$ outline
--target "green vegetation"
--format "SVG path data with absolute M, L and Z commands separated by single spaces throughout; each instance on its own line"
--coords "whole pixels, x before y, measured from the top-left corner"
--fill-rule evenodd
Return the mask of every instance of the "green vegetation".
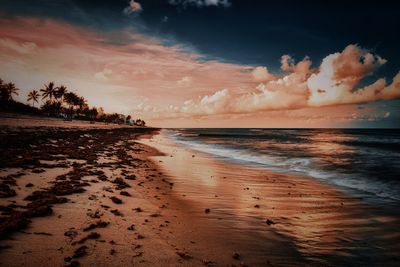
M 103 108 L 90 107 L 87 101 L 84 97 L 80 96 L 73 92 L 68 91 L 65 85 L 56 86 L 54 82 L 50 82 L 44 85 L 43 89 L 30 91 L 27 96 L 27 101 L 30 105 L 15 101 L 12 97 L 18 95 L 19 88 L 17 88 L 13 82 L 6 83 L 0 78 L 0 111 L 14 112 L 48 116 L 62 118 L 69 120 L 75 119 L 124 124 L 141 126 L 145 126 L 145 121 L 139 119 L 133 120 L 131 115 L 124 116 L 126 115 L 115 113 L 109 114 L 105 113 Z M 41 97 L 42 104 L 39 108 L 34 105 L 39 103 L 40 97 Z

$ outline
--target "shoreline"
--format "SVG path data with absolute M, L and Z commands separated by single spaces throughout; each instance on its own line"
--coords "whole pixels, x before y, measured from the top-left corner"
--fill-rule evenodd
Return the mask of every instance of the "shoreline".
M 24 114 L 12 113 L 0 112 L 0 127 L 9 130 L 14 130 L 18 131 L 25 128 L 38 129 L 42 128 L 49 129 L 62 129 L 66 130 L 81 129 L 81 130 L 88 129 L 102 129 L 141 128 L 150 128 L 152 127 L 147 127 L 131 126 L 120 124 L 93 121 L 75 120 L 65 120 L 61 118 L 56 118 L 52 117 Z
M 388 230 L 397 231 L 398 220 L 382 215 L 329 186 L 301 177 L 257 170 L 216 160 L 207 155 L 167 143 L 157 129 L 128 127 L 95 129 L 81 128 L 76 129 L 47 127 L 35 128 L 1 128 L 1 147 L 10 149 L 2 156 L 0 174 L 2 182 L 17 194 L 0 200 L 2 218 L 24 214 L 30 223 L 23 220 L 6 231 L 12 233 L 0 239 L 0 266 L 85 266 L 89 265 L 110 266 L 133 265 L 152 266 L 274 266 L 352 264 L 380 261 L 392 266 L 397 258 L 372 257 L 369 250 L 362 256 L 345 249 L 355 242 L 362 248 L 374 244 L 372 248 L 380 252 L 379 245 L 387 232 L 380 232 L 379 224 L 385 224 Z M 367 228 L 376 235 L 371 240 L 357 239 Z M 337 240 L 349 243 L 338 248 Z M 357 256 L 354 261 L 348 261 L 353 254 Z M 392 241 L 399 240 L 395 234 Z
M 235 256 L 235 250 L 226 247 L 220 236 L 214 236 L 214 223 L 203 218 L 200 222 L 193 215 L 194 207 L 184 201 L 178 200 L 170 193 L 175 186 L 170 177 L 159 171 L 155 163 L 149 156 L 162 155 L 156 148 L 137 143 L 137 137 L 151 136 L 157 130 L 147 128 L 99 129 L 68 129 L 41 127 L 39 132 L 36 128 L 2 128 L 1 148 L 6 152 L 0 160 L 2 189 L 10 194 L 0 198 L 2 223 L 0 225 L 1 234 L 0 247 L 1 266 L 74 266 L 85 265 L 116 266 L 138 264 L 142 266 L 196 266 L 245 265 L 241 255 Z M 195 211 L 203 214 L 205 210 Z
M 238 164 L 178 144 L 163 135 L 162 130 L 160 134 L 142 143 L 156 147 L 166 155 L 153 158 L 163 171 L 175 179 L 177 185 L 175 189 L 176 196 L 202 207 L 210 207 L 215 221 L 222 232 L 228 229 L 252 230 L 247 234 L 255 234 L 251 248 L 246 250 L 246 245 L 242 250 L 247 257 L 258 257 L 273 264 L 284 265 L 297 265 L 292 262 L 286 264 L 278 260 L 284 258 L 296 261 L 301 265 L 339 265 L 356 266 L 368 264 L 385 264 L 389 266 L 396 265 L 397 253 L 400 249 L 399 243 L 400 237 L 396 230 L 400 222 L 399 214 L 388 209 L 372 205 L 361 198 L 339 188 L 310 177 L 284 173 L 279 173 L 252 165 Z M 289 254 L 281 248 L 282 243 L 270 241 L 277 234 L 282 240 L 289 241 L 288 246 L 294 247 L 295 251 Z M 274 249 L 263 250 L 267 243 L 272 243 Z M 260 249 L 265 255 L 257 255 L 256 249 Z M 261 265 L 259 261 L 252 261 L 257 266 Z

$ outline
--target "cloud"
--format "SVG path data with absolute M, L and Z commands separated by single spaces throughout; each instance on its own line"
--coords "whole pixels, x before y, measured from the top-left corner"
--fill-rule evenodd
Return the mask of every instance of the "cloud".
M 349 45 L 343 51 L 329 55 L 324 58 L 320 66 L 315 69 L 311 69 L 312 63 L 308 56 L 296 63 L 292 57 L 285 55 L 281 57 L 281 69 L 285 71 L 283 75 L 275 75 L 270 73 L 266 67 L 258 67 L 253 69 L 251 73 L 253 80 L 260 82 L 251 92 L 237 93 L 230 89 L 223 89 L 204 97 L 197 101 L 191 100 L 186 103 L 182 112 L 198 116 L 214 114 L 227 114 L 250 113 L 273 110 L 287 110 L 348 104 L 366 103 L 384 99 L 393 99 L 400 98 L 400 71 L 393 79 L 393 81 L 388 87 L 384 78 L 380 78 L 365 86 L 359 87 L 364 78 L 370 76 L 381 66 L 385 64 L 386 60 L 356 45 Z
M 259 67 L 254 68 L 251 73 L 254 80 L 254 81 L 259 82 L 266 82 L 275 79 L 276 76 L 270 73 L 266 67 L 259 66 Z
M 104 81 L 110 80 L 109 79 L 110 75 L 112 75 L 113 71 L 111 69 L 105 68 L 104 67 L 103 71 L 102 71 L 95 73 L 94 77 L 97 79 Z
M 231 4 L 230 0 L 169 0 L 169 2 L 171 5 L 187 7 L 188 6 L 204 7 L 213 6 L 218 6 L 229 7 Z
M 0 46 L 4 48 L 9 49 L 15 52 L 22 54 L 29 54 L 37 51 L 37 46 L 35 43 L 31 42 L 24 42 L 20 43 L 15 41 L 8 38 L 0 38 Z
M 107 39 L 107 35 L 100 35 L 86 28 L 70 25 L 66 23 L 50 19 L 24 18 L 16 18 L 10 19 L 0 18 L 0 37 L 8 41 L 0 42 L 0 71 L 2 79 L 16 82 L 21 91 L 19 100 L 25 101 L 27 92 L 33 88 L 41 88 L 44 82 L 51 80 L 64 84 L 70 88 L 78 90 L 92 105 L 101 106 L 108 112 L 128 112 L 138 105 L 138 100 L 146 97 L 150 99 L 148 105 L 155 108 L 143 110 L 142 118 L 147 119 L 164 108 L 172 105 L 176 111 L 186 99 L 195 98 L 199 95 L 207 95 L 225 87 L 247 90 L 252 82 L 248 71 L 251 67 L 225 63 L 214 60 L 206 61 L 202 59 L 202 55 L 187 52 L 178 46 L 165 46 L 162 41 L 139 33 L 132 29 L 127 29 L 113 33 L 112 38 L 120 38 L 128 41 L 117 45 Z M 31 50 L 19 50 L 27 44 L 34 44 L 35 49 L 29 54 L 23 53 Z M 34 31 L 30 30 L 34 26 Z
M 334 114 L 347 108 L 351 105 L 381 100 L 400 99 L 400 71 L 392 80 L 379 77 L 369 82 L 381 66 L 386 65 L 386 60 L 375 54 L 356 45 L 349 45 L 341 51 L 326 56 L 319 65 L 313 65 L 310 58 L 306 57 L 299 61 L 285 54 L 281 59 L 282 69 L 272 73 L 267 66 L 250 66 L 225 63 L 215 60 L 204 60 L 203 56 L 183 49 L 178 46 L 165 46 L 162 40 L 141 34 L 131 28 L 113 33 L 112 37 L 127 40 L 122 44 L 114 44 L 108 35 L 98 33 L 88 29 L 49 19 L 26 18 L 0 19 L 0 72 L 4 80 L 14 81 L 21 90 L 20 99 L 24 102 L 27 91 L 33 88 L 41 88 L 43 82 L 54 80 L 76 90 L 94 106 L 103 106 L 107 112 L 133 113 L 147 120 L 177 118 L 195 127 L 196 118 L 215 119 L 215 126 L 233 126 L 217 123 L 227 118 L 247 117 L 249 121 L 264 119 L 265 114 L 269 114 L 274 125 L 295 126 L 282 122 L 295 114 L 300 126 L 308 118 L 314 118 L 315 125 L 322 126 L 323 118 L 335 120 L 341 119 Z M 350 120 L 352 112 L 342 114 L 343 120 Z M 396 116 L 391 109 L 390 118 Z M 329 110 L 321 115 L 320 110 Z M 243 120 L 244 125 L 251 126 Z M 383 118 L 383 112 L 378 119 Z
M 179 80 L 177 81 L 177 85 L 182 86 L 187 86 L 192 84 L 192 77 L 188 76 L 185 76 L 183 77 Z
M 290 71 L 293 67 L 294 63 L 294 59 L 289 55 L 283 55 L 281 58 L 280 63 L 281 61 L 281 69 L 284 71 Z
M 369 102 L 388 97 L 387 89 L 384 91 L 387 82 L 382 78 L 367 86 L 360 88 L 356 87 L 362 79 L 371 75 L 381 66 L 386 63 L 386 60 L 377 55 L 372 54 L 368 51 L 356 45 L 349 45 L 340 53 L 334 53 L 324 58 L 319 68 L 319 72 L 312 75 L 308 80 L 308 84 L 311 94 L 309 101 L 309 105 L 318 106 L 336 104 L 343 104 Z
M 395 77 L 393 79 L 392 83 L 379 93 L 380 98 L 386 100 L 390 100 L 400 98 L 400 70 Z
M 142 5 L 134 0 L 130 0 L 129 5 L 123 11 L 124 14 L 126 15 L 130 15 L 132 14 L 141 12 L 143 9 L 142 10 Z

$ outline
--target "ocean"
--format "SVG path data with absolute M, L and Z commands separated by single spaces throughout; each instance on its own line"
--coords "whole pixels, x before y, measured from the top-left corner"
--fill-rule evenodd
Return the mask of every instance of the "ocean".
M 197 129 L 169 129 L 165 131 L 165 135 L 177 143 L 195 150 L 206 153 L 214 157 L 240 164 L 252 165 L 278 172 L 301 175 L 316 179 L 335 186 L 348 192 L 362 197 L 367 201 L 382 203 L 390 203 L 398 207 L 400 200 L 400 129 L 259 129 L 255 128 L 249 129 L 202 129 Z

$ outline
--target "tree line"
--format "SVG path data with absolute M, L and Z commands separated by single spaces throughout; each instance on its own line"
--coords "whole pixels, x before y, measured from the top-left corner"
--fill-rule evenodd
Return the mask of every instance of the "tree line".
M 145 126 L 145 121 L 139 119 L 133 120 L 131 115 L 126 115 L 115 113 L 107 114 L 102 107 L 90 107 L 86 99 L 82 96 L 68 90 L 65 85 L 56 86 L 54 82 L 50 82 L 40 89 L 30 91 L 27 96 L 27 102 L 32 105 L 28 105 L 15 101 L 13 97 L 19 95 L 19 88 L 16 87 L 14 83 L 10 82 L 7 83 L 0 79 L 0 94 L 1 110 L 8 111 L 42 114 L 53 117 L 61 117 L 68 120 L 72 119 L 76 119 L 96 121 L 143 126 Z M 35 107 L 36 103 L 38 106 L 41 99 L 43 104 L 39 107 Z

